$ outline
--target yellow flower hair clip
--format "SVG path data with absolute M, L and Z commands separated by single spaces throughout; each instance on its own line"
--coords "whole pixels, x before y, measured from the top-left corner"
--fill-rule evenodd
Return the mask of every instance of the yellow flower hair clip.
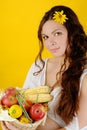
M 55 11 L 54 15 L 53 13 L 54 17 L 53 15 L 53 20 L 61 24 L 63 24 L 67 21 L 65 20 L 69 20 L 68 19 L 64 13 L 63 9 L 62 11 Z

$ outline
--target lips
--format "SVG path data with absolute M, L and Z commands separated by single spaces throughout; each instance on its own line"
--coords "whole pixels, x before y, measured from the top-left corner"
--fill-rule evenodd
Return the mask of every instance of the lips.
M 56 48 L 50 49 L 51 52 L 55 52 L 59 50 L 61 48 L 60 47 Z

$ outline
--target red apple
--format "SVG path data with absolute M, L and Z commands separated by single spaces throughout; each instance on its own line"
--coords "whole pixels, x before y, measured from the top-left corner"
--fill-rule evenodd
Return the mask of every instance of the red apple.
M 5 94 L 8 95 L 10 94 L 14 96 L 16 95 L 16 88 L 8 88 L 5 90 Z
M 28 104 L 27 106 L 24 102 L 23 107 L 24 107 L 27 112 L 29 109 Z
M 34 104 L 29 100 L 25 100 L 27 101 L 24 103 L 23 102 L 23 107 L 27 110 L 25 111 L 29 111 L 30 107 Z
M 6 95 L 4 95 L 1 100 L 1 104 L 4 105 L 8 106 L 9 107 L 13 105 L 18 103 L 17 99 L 15 98 L 17 97 L 10 94 Z
M 0 98 L 0 105 L 2 105 L 1 100 Z
M 43 105 L 41 104 L 35 104 L 33 105 L 32 105 L 29 111 L 29 114 L 33 120 L 37 121 L 41 119 L 45 116 L 45 109 Z
M 28 100 L 26 100 L 26 102 L 30 108 L 33 104 L 32 101 Z
M 48 105 L 49 104 L 45 103 L 43 105 L 45 109 L 46 112 L 49 110 Z

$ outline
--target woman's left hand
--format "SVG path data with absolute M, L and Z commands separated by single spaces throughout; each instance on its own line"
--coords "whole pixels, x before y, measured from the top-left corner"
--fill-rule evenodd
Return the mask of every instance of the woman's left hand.
M 19 128 L 18 128 L 11 123 L 6 121 L 7 122 L 2 121 L 1 124 L 2 130 L 19 130 Z

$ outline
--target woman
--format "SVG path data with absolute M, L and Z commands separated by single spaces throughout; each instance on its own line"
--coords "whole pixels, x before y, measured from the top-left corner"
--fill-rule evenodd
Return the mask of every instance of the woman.
M 44 85 L 48 85 L 52 89 L 51 93 L 54 97 L 52 101 L 47 105 L 49 105 L 49 109 L 48 116 L 45 126 L 40 125 L 37 129 L 38 130 L 45 130 L 43 129 L 52 130 L 87 130 L 87 105 L 86 101 L 87 97 L 86 90 L 87 92 L 87 65 L 86 67 L 87 62 L 87 58 L 86 54 L 87 50 L 87 37 L 84 31 L 82 26 L 79 21 L 77 16 L 76 15 L 69 7 L 63 6 L 56 6 L 52 8 L 47 12 L 46 12 L 40 23 L 38 31 L 38 36 L 40 43 L 40 50 L 36 58 L 35 62 L 31 67 L 28 74 L 24 84 L 24 88 L 35 87 L 35 86 Z M 53 57 L 54 58 L 42 59 L 42 54 L 44 47 L 44 46 L 52 53 Z M 2 122 L 2 129 L 5 130 L 11 129 L 15 130 L 19 129 L 7 122 Z

